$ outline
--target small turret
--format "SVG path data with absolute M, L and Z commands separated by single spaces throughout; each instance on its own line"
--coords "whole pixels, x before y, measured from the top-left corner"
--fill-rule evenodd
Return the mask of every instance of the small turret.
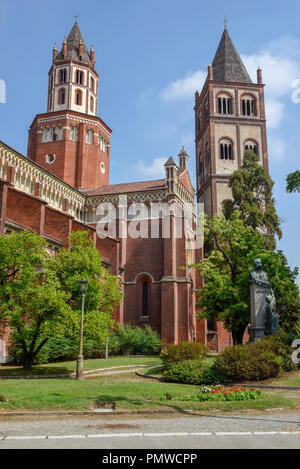
M 56 59 L 58 54 L 58 50 L 56 42 L 55 43 L 53 49 L 53 64 Z
M 65 59 L 67 55 L 67 40 L 65 36 L 64 38 L 62 52 L 63 55 L 63 59 Z
M 263 82 L 262 75 L 262 71 L 260 67 L 259 67 L 257 71 L 257 82 L 258 84 L 262 84 Z
M 93 69 L 95 65 L 95 51 L 93 45 L 91 45 L 90 54 L 90 58 L 92 65 Z
M 188 167 L 188 163 L 189 157 L 184 147 L 184 145 L 178 155 L 179 161 L 179 167 L 182 168 L 186 168 Z

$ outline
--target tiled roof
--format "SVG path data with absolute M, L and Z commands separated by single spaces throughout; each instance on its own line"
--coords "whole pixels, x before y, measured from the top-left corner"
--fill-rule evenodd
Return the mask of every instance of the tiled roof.
M 249 83 L 253 83 L 238 53 L 226 28 L 225 27 L 219 46 L 212 64 L 213 68 L 213 77 L 214 81 L 221 82 L 230 82 Z
M 83 51 L 81 62 L 91 65 L 89 53 L 84 41 L 83 37 L 80 31 L 77 21 L 76 21 L 67 39 L 67 54 L 65 58 L 63 56 L 63 50 L 61 50 L 56 59 L 56 61 L 67 59 L 75 60 L 79 61 L 79 51 L 78 46 L 79 48 L 80 41 L 82 41 Z
M 83 192 L 88 196 L 102 195 L 117 194 L 121 194 L 128 193 L 137 192 L 160 189 L 165 189 L 165 180 L 163 179 L 161 180 L 147 181 L 130 183 L 118 184 L 111 185 L 101 186 L 95 189 L 89 190 Z

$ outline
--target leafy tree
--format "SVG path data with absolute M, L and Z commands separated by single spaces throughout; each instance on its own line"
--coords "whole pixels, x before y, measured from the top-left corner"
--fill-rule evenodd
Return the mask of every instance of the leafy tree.
M 241 344 L 246 329 L 251 320 L 249 281 L 249 273 L 253 268 L 253 260 L 258 257 L 262 259 L 264 268 L 267 272 L 276 296 L 280 315 L 280 325 L 286 329 L 294 327 L 299 319 L 300 311 L 299 292 L 295 283 L 296 271 L 292 272 L 289 268 L 282 252 L 273 252 L 266 248 L 264 236 L 254 229 L 245 225 L 238 211 L 235 211 L 228 220 L 223 216 L 216 216 L 210 219 L 205 218 L 205 241 L 214 247 L 196 268 L 200 271 L 204 279 L 204 286 L 199 293 L 199 306 L 203 308 L 199 316 L 208 319 L 216 318 L 220 321 L 224 322 L 226 329 L 232 333 L 234 344 Z
M 25 231 L 21 233 L 14 233 L 9 236 L 0 235 L 0 320 L 2 328 L 9 327 L 12 331 L 12 340 L 22 348 L 22 363 L 25 368 L 30 368 L 39 352 L 51 336 L 60 336 L 64 334 L 65 322 L 61 319 L 70 312 L 66 302 L 67 294 L 61 290 L 59 283 L 49 268 L 50 257 L 47 251 L 45 240 L 34 233 Z
M 69 326 L 67 336 L 72 337 L 78 337 L 80 326 L 81 294 L 79 288 L 79 281 L 85 278 L 88 282 L 88 288 L 85 297 L 84 335 L 86 338 L 95 339 L 100 342 L 104 341 L 108 334 L 114 323 L 112 316 L 115 309 L 119 304 L 122 296 L 118 279 L 110 273 L 104 266 L 101 260 L 101 256 L 95 247 L 89 232 L 85 231 L 72 232 L 68 240 L 69 248 L 62 248 L 51 261 L 51 266 L 60 284 L 63 291 L 67 293 L 68 299 L 67 303 L 70 307 Z
M 286 179 L 287 183 L 287 189 L 286 189 L 288 193 L 297 192 L 299 192 L 300 194 L 300 170 L 298 170 L 294 172 L 289 174 Z
M 259 158 L 253 150 L 246 150 L 241 168 L 237 170 L 230 176 L 229 187 L 231 187 L 233 198 L 231 209 L 227 205 L 226 210 L 227 214 L 236 209 L 238 210 L 241 218 L 247 226 L 266 233 L 266 238 L 267 246 L 271 248 L 275 248 L 275 241 L 274 236 L 282 237 L 282 233 L 280 227 L 280 220 L 276 212 L 275 203 L 272 192 L 274 183 L 264 168 L 259 162 Z

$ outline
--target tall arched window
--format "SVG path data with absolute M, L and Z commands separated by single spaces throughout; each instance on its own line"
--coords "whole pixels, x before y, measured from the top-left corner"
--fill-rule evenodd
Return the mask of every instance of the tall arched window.
M 220 159 L 225 160 L 233 160 L 234 158 L 233 151 L 233 147 L 232 142 L 228 139 L 223 139 L 220 143 Z
M 94 92 L 95 88 L 95 81 L 93 77 L 91 77 L 90 82 L 90 87 Z
M 92 96 L 90 99 L 90 108 L 91 112 L 94 112 L 94 99 Z
M 232 99 L 229 94 L 224 93 L 222 93 L 218 95 L 217 104 L 217 109 L 219 114 L 228 115 L 232 115 L 233 113 L 233 108 Z
M 82 94 L 81 90 L 76 90 L 75 95 L 75 104 L 81 106 L 82 104 Z
M 67 70 L 65 69 L 61 69 L 59 72 L 59 83 L 66 83 L 67 79 Z
M 71 129 L 70 133 L 70 137 L 72 141 L 78 141 L 78 127 L 76 126 L 72 126 Z
M 86 134 L 86 143 L 89 144 L 93 144 L 94 142 L 94 131 L 91 129 L 87 129 Z
M 142 286 L 142 314 L 143 316 L 147 316 L 149 315 L 148 304 L 149 300 L 149 296 L 148 281 L 144 280 Z
M 252 140 L 250 140 L 245 143 L 245 151 L 250 150 L 252 150 L 256 155 L 260 154 L 258 152 L 258 146 L 256 142 Z
M 251 95 L 244 95 L 242 99 L 241 106 L 242 104 L 242 115 L 247 116 L 257 116 L 257 106 L 255 97 Z
M 58 92 L 58 104 L 61 105 L 65 104 L 66 94 L 65 88 L 60 88 Z
M 84 78 L 84 72 L 79 70 L 77 70 L 76 73 L 76 83 L 79 84 L 83 84 Z

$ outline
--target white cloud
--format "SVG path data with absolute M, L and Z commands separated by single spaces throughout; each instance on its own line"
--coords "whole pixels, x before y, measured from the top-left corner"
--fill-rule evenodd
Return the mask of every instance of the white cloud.
M 165 164 L 168 158 L 155 158 L 150 165 L 146 165 L 142 160 L 139 160 L 137 164 L 136 171 L 142 176 L 140 177 L 159 178 L 163 178 L 165 174 L 164 168 L 164 164 Z
M 283 160 L 287 150 L 287 146 L 285 142 L 279 138 L 274 137 L 270 137 L 269 140 L 268 144 L 269 150 L 269 155 L 272 159 L 273 160 L 278 161 Z
M 193 97 L 196 90 L 201 91 L 207 75 L 207 72 L 201 71 L 203 70 L 199 70 L 195 72 L 188 72 L 184 78 L 180 78 L 173 82 L 169 84 L 162 90 L 161 95 L 162 99 L 167 102 L 179 99 L 184 99 Z

